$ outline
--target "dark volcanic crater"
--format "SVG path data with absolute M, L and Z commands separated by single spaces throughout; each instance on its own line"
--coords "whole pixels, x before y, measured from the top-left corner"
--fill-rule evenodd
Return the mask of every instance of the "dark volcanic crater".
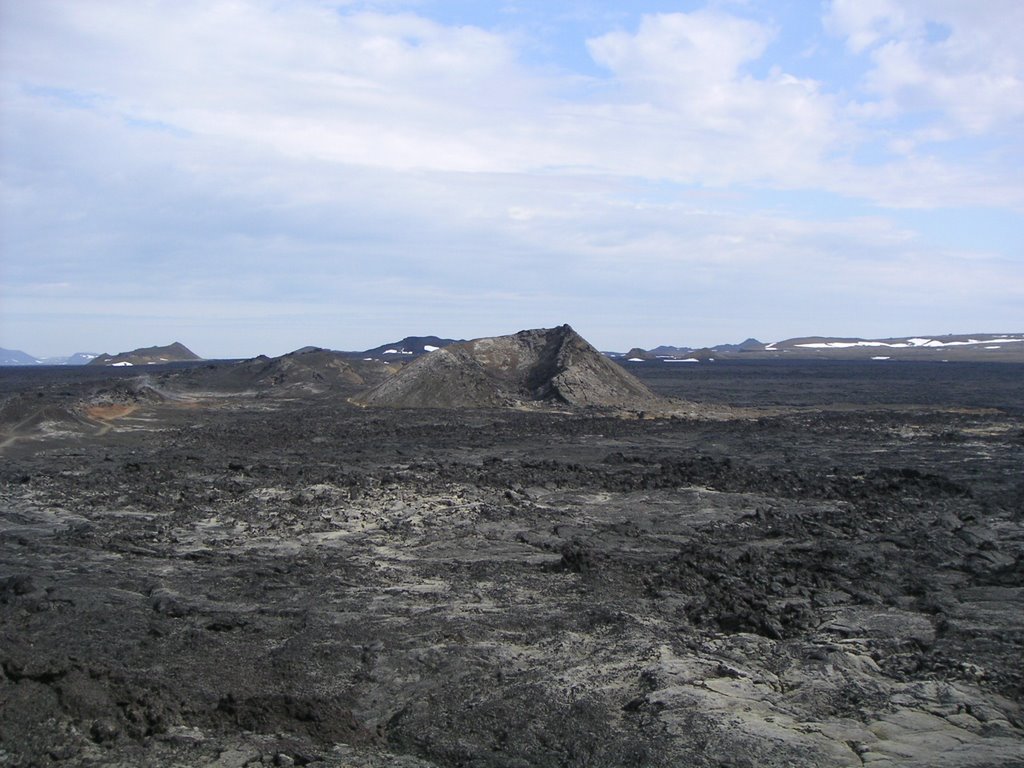
M 556 409 L 359 407 L 348 401 L 385 375 L 312 349 L 283 366 L 264 361 L 172 371 L 151 366 L 147 378 L 17 369 L 0 370 L 0 766 L 660 766 L 1022 766 L 1024 678 L 1024 404 L 1021 366 L 890 367 L 883 379 L 866 372 L 871 363 L 724 366 L 636 372 L 657 396 L 702 402 L 716 420 L 563 407 L 579 378 L 569 376 Z M 531 376 L 494 378 L 477 356 L 488 390 L 524 399 Z

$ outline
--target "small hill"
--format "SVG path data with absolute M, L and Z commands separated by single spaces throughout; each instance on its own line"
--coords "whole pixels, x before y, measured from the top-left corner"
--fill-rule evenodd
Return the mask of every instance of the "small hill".
M 671 358 L 684 357 L 693 351 L 693 347 L 679 346 L 661 345 L 653 349 L 649 350 L 649 354 L 656 358 Z
M 715 349 L 706 347 L 695 349 L 686 355 L 685 360 L 704 362 L 713 361 L 716 359 L 716 354 L 720 354 Z
M 101 379 L 101 386 L 96 389 L 68 388 L 60 387 L 48 392 L 44 389 L 18 392 L 0 401 L 0 452 L 6 446 L 18 440 L 52 437 L 80 436 L 90 434 L 109 425 L 111 421 L 130 414 L 144 405 L 166 402 L 167 396 L 148 382 L 148 377 L 136 377 L 132 380 Z
M 651 352 L 638 347 L 634 347 L 620 357 L 632 362 L 656 360 L 657 356 Z
M 410 408 L 421 407 L 459 408 L 499 407 L 541 402 L 577 406 L 640 409 L 663 402 L 637 379 L 603 355 L 567 325 L 551 329 L 524 330 L 513 335 L 478 339 L 446 346 L 417 359 L 388 379 L 354 399 L 364 405 Z
M 710 348 L 719 353 L 726 352 L 737 352 L 760 351 L 765 347 L 764 343 L 754 338 L 748 338 L 738 344 L 722 344 Z
M 345 353 L 314 347 L 304 347 L 293 352 L 274 358 L 263 356 L 235 362 L 214 363 L 172 374 L 172 378 L 177 386 L 189 389 L 205 389 L 231 392 L 298 393 L 317 394 L 330 390 L 355 391 L 379 382 L 392 373 L 393 369 L 383 363 L 350 359 Z
M 137 349 L 112 355 L 105 353 L 97 356 L 88 363 L 88 365 L 123 366 L 152 365 L 172 362 L 195 361 L 201 358 L 178 341 L 166 346 L 156 346 Z
M 462 341 L 431 336 L 409 336 L 397 342 L 386 344 L 360 352 L 344 353 L 353 356 L 387 360 L 396 359 L 408 359 L 426 354 Z
M 314 392 L 340 385 L 365 386 L 365 380 L 340 354 L 326 349 L 311 347 L 306 347 L 294 352 L 274 358 L 259 358 L 236 365 L 233 371 L 257 388 L 281 388 L 302 389 Z

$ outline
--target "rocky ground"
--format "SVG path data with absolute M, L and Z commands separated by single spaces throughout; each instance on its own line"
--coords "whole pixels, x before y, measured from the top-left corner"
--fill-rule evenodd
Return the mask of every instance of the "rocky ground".
M 881 378 L 859 364 L 786 368 L 753 365 L 736 368 L 636 371 L 657 391 L 714 404 L 715 418 L 627 418 L 583 410 L 392 410 L 355 407 L 339 389 L 311 394 L 177 391 L 172 379 L 137 382 L 82 374 L 0 373 L 3 431 L 0 461 L 0 766 L 497 766 L 1024 766 L 1024 400 L 1022 366 L 889 369 Z

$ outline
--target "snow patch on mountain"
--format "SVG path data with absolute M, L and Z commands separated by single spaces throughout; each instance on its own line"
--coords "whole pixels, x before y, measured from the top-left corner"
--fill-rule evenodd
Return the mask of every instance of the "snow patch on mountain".
M 892 342 L 863 340 L 853 341 L 836 341 L 801 343 L 792 346 L 811 349 L 840 349 L 860 347 L 910 348 L 919 347 L 931 348 L 952 347 L 993 344 L 993 342 L 1004 343 L 1015 343 L 1024 342 L 1024 338 L 1007 337 L 992 339 L 975 339 L 948 341 L 944 342 L 935 339 L 917 337 L 901 341 Z M 766 350 L 774 349 L 774 344 L 766 346 Z

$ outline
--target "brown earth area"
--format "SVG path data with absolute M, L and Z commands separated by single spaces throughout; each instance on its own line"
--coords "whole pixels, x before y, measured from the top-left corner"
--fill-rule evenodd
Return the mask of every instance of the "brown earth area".
M 86 416 L 93 420 L 107 422 L 123 418 L 133 413 L 138 409 L 138 405 L 118 404 L 106 404 L 104 405 L 91 405 L 86 410 Z
M 768 363 L 630 369 L 658 394 L 696 403 L 687 416 L 616 415 L 594 408 L 387 409 L 355 406 L 356 378 L 252 365 L 255 384 L 213 366 L 137 378 L 124 371 L 0 370 L 0 766 L 528 766 L 1018 766 L 1024 764 L 1024 391 L 1024 365 L 908 364 L 879 370 L 868 363 Z

